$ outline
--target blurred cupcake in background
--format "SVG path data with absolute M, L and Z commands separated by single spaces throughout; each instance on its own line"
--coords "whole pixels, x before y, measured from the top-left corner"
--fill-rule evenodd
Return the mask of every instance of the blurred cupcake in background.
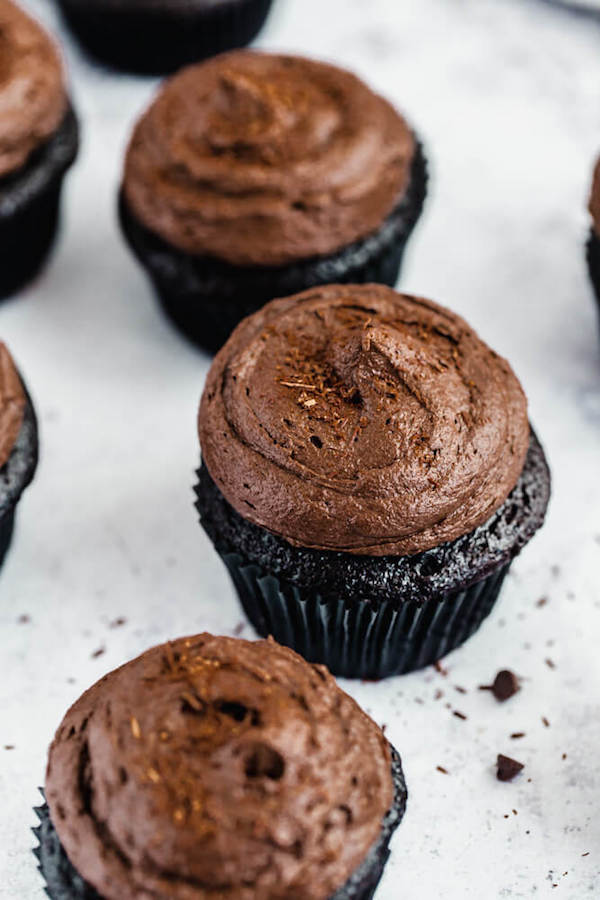
M 589 211 L 591 215 L 591 227 L 587 245 L 587 258 L 590 276 L 595 291 L 596 297 L 600 308 L 600 158 L 595 166 L 591 193 L 589 201 Z
M 69 25 L 84 48 L 98 61 L 128 72 L 144 74 L 166 74 L 188 64 L 233 48 L 246 46 L 258 35 L 268 16 L 273 0 L 57 0 Z
M 40 819 L 37 854 L 51 900 L 123 900 L 152 897 L 158 900 L 256 900 L 294 897 L 315 900 L 371 900 L 389 855 L 389 842 L 405 811 L 407 795 L 400 759 L 379 728 L 335 682 L 325 668 L 311 666 L 293 652 L 270 641 L 250 642 L 204 634 L 158 646 L 101 679 L 68 710 L 50 748 L 45 789 L 47 803 L 37 811 Z
M 421 212 L 426 190 L 425 163 L 420 143 L 402 115 L 350 72 L 305 58 L 238 51 L 185 70 L 167 82 L 136 126 L 126 157 L 120 203 L 122 228 L 133 250 L 153 282 L 166 312 L 188 337 L 212 352 L 220 347 L 240 320 L 272 299 L 328 282 L 396 282 L 407 241 Z
M 36 415 L 29 395 L 6 346 L 0 341 L 0 566 L 3 562 L 12 537 L 16 508 L 23 492 L 33 479 L 38 459 L 38 440 Z
M 62 185 L 65 173 L 75 159 L 78 148 L 78 128 L 76 118 L 68 98 L 62 61 L 58 49 L 37 23 L 9 0 L 0 0 L 0 298 L 16 291 L 36 275 L 47 255 L 56 233 Z
M 403 673 L 433 663 L 468 639 L 491 612 L 512 561 L 543 523 L 550 492 L 550 476 L 543 451 L 528 422 L 526 396 L 508 363 L 491 350 L 460 317 L 428 300 L 398 294 L 386 286 L 324 286 L 290 298 L 274 301 L 241 323 L 212 363 L 200 406 L 199 427 L 202 461 L 196 495 L 202 524 L 228 568 L 247 615 L 260 635 L 270 635 L 340 676 L 376 678 Z

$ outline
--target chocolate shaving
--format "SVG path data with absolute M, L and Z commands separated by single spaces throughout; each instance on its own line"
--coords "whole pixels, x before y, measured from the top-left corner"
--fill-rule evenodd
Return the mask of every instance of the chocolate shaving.
M 497 758 L 497 778 L 499 781 L 506 782 L 512 781 L 524 768 L 525 765 L 509 757 L 499 754 Z
M 505 702 L 517 693 L 520 689 L 520 685 L 519 680 L 515 674 L 509 670 L 502 670 L 497 674 L 493 683 L 489 688 L 498 702 Z

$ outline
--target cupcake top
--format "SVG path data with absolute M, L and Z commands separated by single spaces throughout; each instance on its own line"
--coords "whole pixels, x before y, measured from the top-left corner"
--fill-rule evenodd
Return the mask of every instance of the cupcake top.
M 23 420 L 26 402 L 24 390 L 10 353 L 4 344 L 0 342 L 0 467 L 4 466 L 8 460 L 17 440 Z
M 530 435 L 525 395 L 508 363 L 491 350 L 460 317 L 428 300 L 398 294 L 386 286 L 326 286 L 272 302 L 240 324 L 213 362 L 200 406 L 199 431 L 204 463 L 224 497 L 243 517 L 299 546 L 377 556 L 414 554 L 459 537 L 486 521 L 508 496 L 522 472 Z
M 0 178 L 17 170 L 25 164 L 31 153 L 57 130 L 66 112 L 67 101 L 61 57 L 54 44 L 38 24 L 9 0 L 0 0 Z
M 275 266 L 334 252 L 377 230 L 402 197 L 408 185 L 416 141 L 406 123 L 391 105 L 347 71 L 309 59 L 237 50 L 186 69 L 167 82 L 134 131 L 126 158 L 123 189 L 127 204 L 143 225 L 184 252 L 215 257 L 236 265 Z
M 599 237 L 600 235 L 600 158 L 596 164 L 594 172 L 593 183 L 589 203 L 589 208 L 592 218 L 594 230 Z
M 381 731 L 338 686 L 325 668 L 309 664 L 293 652 L 270 641 L 249 642 L 205 634 L 158 646 L 102 679 L 76 702 L 62 722 L 50 750 L 46 786 L 52 821 L 72 865 L 107 900 L 143 898 L 194 900 L 210 896 L 224 900 L 326 900 L 350 878 L 379 837 L 384 817 L 394 802 L 390 749 Z

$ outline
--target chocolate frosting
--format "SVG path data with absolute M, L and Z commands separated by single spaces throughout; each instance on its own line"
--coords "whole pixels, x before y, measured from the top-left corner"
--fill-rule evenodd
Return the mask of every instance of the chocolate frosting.
M 12 173 L 24 165 L 32 152 L 56 131 L 66 112 L 67 102 L 61 58 L 54 44 L 37 23 L 9 0 L 0 0 L 0 178 Z
M 173 245 L 191 254 L 213 256 L 236 265 L 275 266 L 331 253 L 377 230 L 405 193 L 415 146 L 414 137 L 402 117 L 385 101 L 349 72 L 305 58 L 236 51 L 188 68 L 169 80 L 135 129 L 126 158 L 123 189 L 127 204 L 141 223 Z
M 100 680 L 67 713 L 51 745 L 45 790 L 53 824 L 74 867 L 107 900 L 205 900 L 210 897 L 220 900 L 325 900 L 346 882 L 376 842 L 393 798 L 390 748 L 381 731 L 338 686 L 325 668 L 308 664 L 292 651 L 270 641 L 250 642 L 204 634 L 157 647 Z
M 17 440 L 20 431 L 24 416 L 26 401 L 24 390 L 10 353 L 4 344 L 0 342 L 0 467 L 4 466 L 8 460 Z
M 593 227 L 596 235 L 600 237 L 600 158 L 597 162 L 594 172 L 593 183 L 589 203 L 589 210 L 591 214 L 593 222 Z
M 216 357 L 209 373 L 199 413 L 199 431 L 203 457 L 209 472 L 228 502 L 244 517 L 299 546 L 377 556 L 413 554 L 457 538 L 485 522 L 510 494 L 522 472 L 529 441 L 526 397 L 508 363 L 486 346 L 463 319 L 431 301 L 399 294 L 384 286 L 327 286 L 273 302 L 242 322 Z

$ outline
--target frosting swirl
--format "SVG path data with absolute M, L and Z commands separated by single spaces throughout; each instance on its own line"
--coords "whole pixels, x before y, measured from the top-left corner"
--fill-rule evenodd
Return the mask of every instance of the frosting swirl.
M 282 265 L 298 259 L 330 254 L 377 230 L 402 197 L 407 187 L 415 143 L 407 124 L 391 105 L 347 71 L 305 58 L 236 51 L 188 68 L 168 81 L 135 129 L 126 158 L 123 189 L 127 204 L 142 224 L 176 247 L 193 254 L 213 256 L 236 265 Z
M 4 466 L 8 460 L 17 440 L 23 420 L 26 402 L 24 390 L 10 353 L 4 344 L 0 342 L 0 467 Z
M 67 102 L 61 58 L 56 47 L 39 25 L 9 0 L 0 0 L 0 178 L 14 172 L 23 166 L 32 152 L 57 130 L 66 112 Z
M 462 536 L 487 520 L 512 491 L 523 468 L 529 441 L 526 397 L 508 363 L 492 351 L 460 317 L 430 301 L 399 294 L 384 286 L 327 286 L 273 302 L 241 323 L 213 362 L 200 406 L 199 431 L 204 463 L 227 501 L 244 517 L 299 546 L 377 556 L 414 554 Z
M 46 788 L 52 821 L 73 866 L 107 900 L 151 897 L 160 900 L 258 900 L 278 900 L 292 896 L 301 900 L 325 900 L 346 882 L 374 845 L 393 800 L 390 748 L 381 731 L 338 686 L 324 667 L 310 665 L 290 650 L 267 640 L 254 643 L 204 634 L 156 647 L 99 681 L 67 712 L 50 749 Z

